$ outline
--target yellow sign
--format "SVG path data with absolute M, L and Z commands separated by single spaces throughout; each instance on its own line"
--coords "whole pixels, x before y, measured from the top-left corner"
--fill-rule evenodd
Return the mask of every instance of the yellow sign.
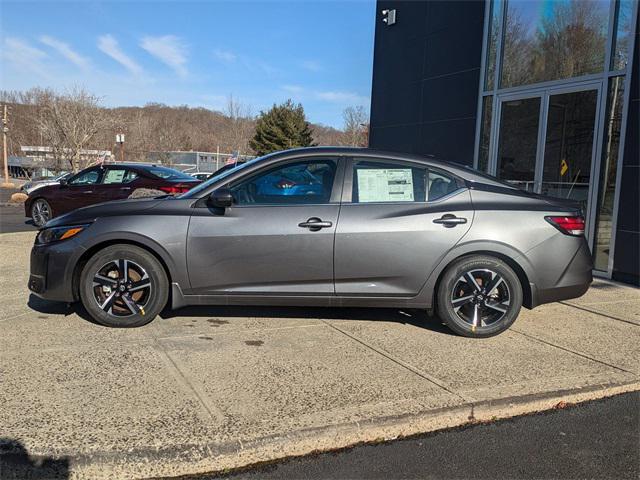
M 562 159 L 561 164 L 560 172 L 561 176 L 564 176 L 567 172 L 569 168 L 567 163 L 565 159 Z

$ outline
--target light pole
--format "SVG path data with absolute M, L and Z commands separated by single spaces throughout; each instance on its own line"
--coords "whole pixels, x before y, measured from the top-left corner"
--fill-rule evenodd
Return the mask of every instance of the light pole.
M 2 185 L 3 188 L 14 188 L 14 186 L 9 180 L 8 165 L 7 142 L 7 134 L 9 130 L 8 125 L 7 109 L 7 105 L 4 105 L 3 108 L 2 129 L 3 133 L 3 150 L 4 172 L 4 182 Z
M 124 149 L 125 135 L 122 133 L 116 135 L 116 143 L 118 143 L 120 147 L 120 162 L 123 163 L 124 161 Z

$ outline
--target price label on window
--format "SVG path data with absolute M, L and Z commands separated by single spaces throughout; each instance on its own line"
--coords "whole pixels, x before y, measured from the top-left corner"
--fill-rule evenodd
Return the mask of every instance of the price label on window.
M 358 196 L 359 202 L 381 202 L 410 201 L 414 201 L 414 191 L 412 171 L 409 167 L 408 169 L 361 169 L 357 170 L 358 187 Z

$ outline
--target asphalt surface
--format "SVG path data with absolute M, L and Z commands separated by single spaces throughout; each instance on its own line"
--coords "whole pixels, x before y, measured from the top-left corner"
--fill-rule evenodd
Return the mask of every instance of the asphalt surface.
M 493 478 L 530 479 L 610 478 L 615 479 L 637 479 L 640 474 L 640 393 L 636 392 L 540 414 L 421 436 L 382 444 L 361 446 L 340 452 L 298 458 L 229 475 L 187 477 L 200 480 L 211 478 L 242 479 L 376 479 L 486 479 Z
M 29 231 L 35 231 L 38 229 L 30 222 L 32 221 L 24 216 L 24 207 L 21 205 L 0 205 L 0 233 L 20 232 Z

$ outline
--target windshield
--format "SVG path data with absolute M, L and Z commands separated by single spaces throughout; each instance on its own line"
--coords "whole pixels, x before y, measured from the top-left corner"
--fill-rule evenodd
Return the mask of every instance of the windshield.
M 177 170 L 165 167 L 161 167 L 152 167 L 144 169 L 153 175 L 167 180 L 188 180 L 192 181 L 195 179 L 193 177 Z
M 266 157 L 259 157 L 238 165 L 233 168 L 226 169 L 223 167 L 217 171 L 207 180 L 193 188 L 184 194 L 176 198 L 190 198 L 197 195 L 200 192 L 207 188 L 213 183 L 225 178 L 231 174 L 255 164 Z

